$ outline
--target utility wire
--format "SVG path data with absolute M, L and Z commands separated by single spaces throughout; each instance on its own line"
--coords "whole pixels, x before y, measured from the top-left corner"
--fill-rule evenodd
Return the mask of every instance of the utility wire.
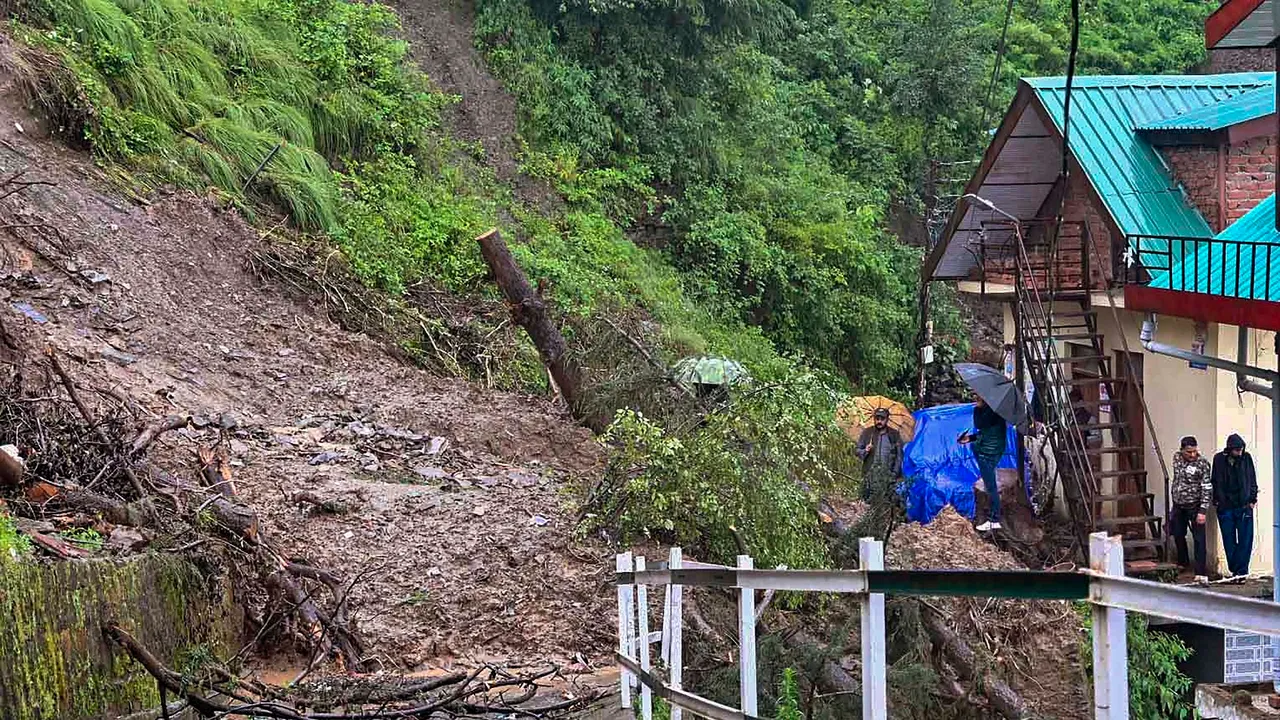
M 1061 165 L 1060 176 L 1064 184 L 1064 191 L 1061 195 L 1064 202 L 1066 196 L 1065 185 L 1069 171 L 1069 153 L 1070 119 L 1073 85 L 1079 44 L 1080 8 L 1079 0 L 1071 0 L 1071 32 L 1064 102 L 1062 137 Z M 1061 224 L 1063 202 L 1059 204 L 1058 223 Z
M 995 91 L 1000 75 L 1004 58 L 1007 48 L 1006 42 L 1015 0 L 1008 0 L 1006 7 L 1004 20 L 999 43 L 997 49 L 997 53 L 983 109 L 982 123 L 980 127 L 983 131 L 987 130 L 987 125 L 992 106 Z

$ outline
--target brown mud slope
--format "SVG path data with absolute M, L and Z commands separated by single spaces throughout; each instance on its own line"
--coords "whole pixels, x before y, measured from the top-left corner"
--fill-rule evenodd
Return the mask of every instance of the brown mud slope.
M 401 18 L 402 34 L 409 43 L 410 55 L 439 89 L 460 98 L 447 119 L 453 132 L 464 141 L 482 143 L 487 158 L 501 180 L 511 180 L 516 174 L 516 102 L 489 71 L 474 43 L 474 8 L 471 0 L 389 0 Z
M 965 638 L 976 653 L 994 659 L 1000 675 L 1022 696 L 1037 717 L 1064 719 L 1090 717 L 1084 672 L 1079 652 L 1082 639 L 1074 608 L 1069 602 L 950 598 L 930 601 L 945 613 L 952 628 Z M 906 524 L 893 532 L 887 551 L 886 566 L 891 569 L 1025 569 L 1011 555 L 980 539 L 969 521 L 948 507 L 930 525 Z
M 605 549 L 574 542 L 569 505 L 573 491 L 599 474 L 600 457 L 593 439 L 546 399 L 493 392 L 403 365 L 369 337 L 343 331 L 310 305 L 257 282 L 246 269 L 246 258 L 265 241 L 234 212 L 183 191 L 131 202 L 112 191 L 101 171 L 81 155 L 48 139 L 40 123 L 25 112 L 9 78 L 0 77 L 0 179 L 25 169 L 24 179 L 49 182 L 0 201 L 0 318 L 10 334 L 33 349 L 50 344 L 72 359 L 63 361 L 85 387 L 109 388 L 145 407 L 142 420 L 174 413 L 232 413 L 239 421 L 231 445 L 236 485 L 286 551 L 360 580 L 353 592 L 359 627 L 385 664 L 411 669 L 496 659 L 529 662 L 599 660 L 612 642 L 611 617 L 602 570 L 611 567 Z M 191 467 L 195 438 L 181 431 L 164 435 L 155 452 L 170 457 L 169 467 Z M 343 515 L 311 515 L 288 498 L 305 490 L 347 505 Z

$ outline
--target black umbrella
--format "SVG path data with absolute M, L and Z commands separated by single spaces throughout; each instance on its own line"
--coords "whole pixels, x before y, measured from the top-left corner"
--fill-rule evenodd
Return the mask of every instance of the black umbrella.
M 995 369 L 984 365 L 972 363 L 960 363 L 953 366 L 964 382 L 977 394 L 998 414 L 1007 421 L 1016 425 L 1024 423 L 1027 417 L 1026 403 L 1014 382 Z

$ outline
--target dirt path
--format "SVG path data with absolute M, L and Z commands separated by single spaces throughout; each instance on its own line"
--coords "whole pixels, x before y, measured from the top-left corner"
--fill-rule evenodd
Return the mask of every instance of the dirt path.
M 494 392 L 404 366 L 370 338 L 344 331 L 307 305 L 257 282 L 246 269 L 246 258 L 263 240 L 236 213 L 184 192 L 161 195 L 144 205 L 123 200 L 85 157 L 43 137 L 41 123 L 24 112 L 11 85 L 0 91 L 0 177 L 25 169 L 29 177 L 54 183 L 0 201 L 9 223 L 49 223 L 57 232 L 18 229 L 0 238 L 0 318 L 5 328 L 33 351 L 50 344 L 73 359 L 68 365 L 77 376 L 135 400 L 150 413 L 230 413 L 239 422 L 231 444 L 238 488 L 289 552 L 363 579 L 352 590 L 360 626 L 388 666 L 415 669 L 488 661 L 534 664 L 553 660 L 583 666 L 607 653 L 612 634 L 606 587 L 607 550 L 575 541 L 568 505 L 576 490 L 598 473 L 601 455 L 589 433 L 573 424 L 563 409 L 541 398 Z M 307 489 L 350 505 L 347 514 L 313 517 L 288 498 Z M 174 467 L 189 467 L 197 435 L 169 434 L 158 451 Z

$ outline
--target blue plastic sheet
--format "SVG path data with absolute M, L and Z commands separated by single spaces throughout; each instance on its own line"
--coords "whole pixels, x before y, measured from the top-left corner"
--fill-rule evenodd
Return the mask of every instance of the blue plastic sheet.
M 916 425 L 914 437 L 904 448 L 903 474 L 906 479 L 903 492 L 908 521 L 929 523 L 949 504 L 966 517 L 973 519 L 975 514 L 975 497 L 973 486 L 980 476 L 976 461 L 969 446 L 959 444 L 956 439 L 961 433 L 973 429 L 973 404 L 938 406 L 917 411 L 913 414 Z M 1016 469 L 1016 433 L 1011 425 L 1008 430 L 1007 450 L 998 467 Z

